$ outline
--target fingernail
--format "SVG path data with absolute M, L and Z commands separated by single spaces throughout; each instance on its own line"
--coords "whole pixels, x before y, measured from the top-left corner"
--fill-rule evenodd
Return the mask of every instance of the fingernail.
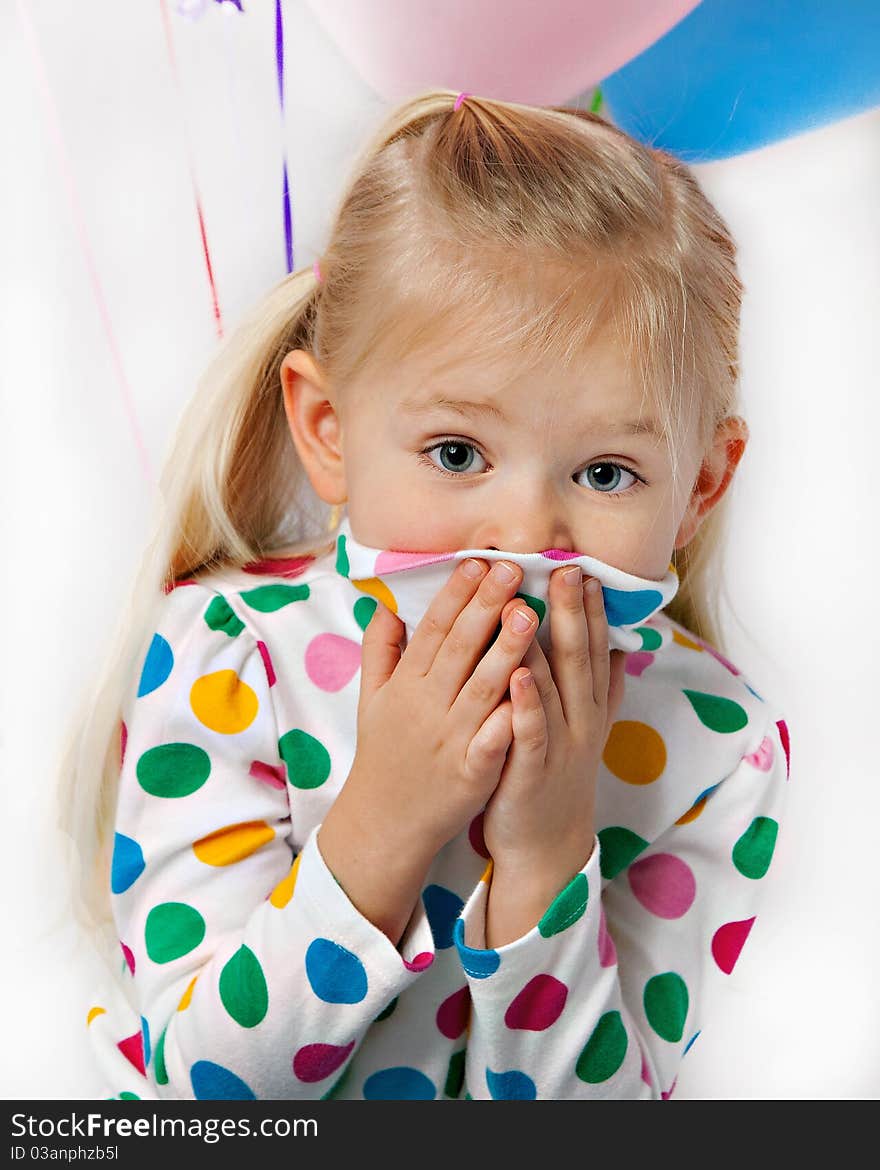
M 476 559 L 469 558 L 464 561 L 462 565 L 462 571 L 464 575 L 470 579 L 474 580 L 480 577 L 483 573 L 483 569 L 480 563 Z
M 598 579 L 592 578 L 586 582 L 585 587 L 586 592 L 592 595 L 597 594 L 600 590 L 601 586 Z
M 582 578 L 582 573 L 580 567 L 574 566 L 563 571 L 563 580 L 566 585 L 573 586 L 578 585 Z
M 532 618 L 524 611 L 518 608 L 514 613 L 511 622 L 512 629 L 516 632 L 526 632 L 532 626 Z
M 512 582 L 516 574 L 512 566 L 504 562 L 499 562 L 495 565 L 494 572 L 497 580 L 505 584 Z

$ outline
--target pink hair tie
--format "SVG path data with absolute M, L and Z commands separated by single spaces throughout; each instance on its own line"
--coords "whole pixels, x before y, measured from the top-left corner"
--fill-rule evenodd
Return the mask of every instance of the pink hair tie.
M 465 92 L 460 92 L 457 97 L 454 106 L 454 111 L 458 111 L 466 98 L 473 96 L 471 93 Z
M 322 277 L 318 260 L 315 260 L 313 264 L 313 271 L 316 279 L 318 283 L 323 283 Z

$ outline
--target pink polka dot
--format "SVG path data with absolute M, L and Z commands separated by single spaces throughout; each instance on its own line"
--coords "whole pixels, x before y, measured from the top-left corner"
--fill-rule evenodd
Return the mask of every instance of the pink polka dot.
M 653 653 L 645 651 L 635 651 L 626 655 L 625 660 L 625 673 L 632 676 L 639 677 L 647 667 L 653 663 L 655 656 Z
M 126 725 L 124 721 L 121 721 L 120 748 L 120 767 L 124 762 L 128 734 Z
M 130 948 L 120 941 L 120 945 L 127 965 L 132 975 L 135 975 L 135 958 Z
M 776 724 L 785 755 L 786 759 L 786 778 L 789 779 L 790 767 L 790 740 L 787 725 L 784 720 L 777 720 Z
M 646 1085 L 651 1086 L 653 1082 L 650 1070 L 644 1053 L 642 1053 L 641 1066 L 641 1079 Z
M 286 788 L 285 772 L 282 766 L 276 766 L 260 761 L 255 760 L 250 764 L 249 772 L 250 776 L 278 790 L 282 790 Z
M 661 1099 L 665 1101 L 666 1100 L 670 1099 L 676 1087 L 677 1081 L 677 1077 L 672 1083 L 670 1087 L 667 1091 L 661 1091 Z
M 310 641 L 305 654 L 305 665 L 308 676 L 313 683 L 322 690 L 332 692 L 342 689 L 351 679 L 359 668 L 361 660 L 361 647 L 359 643 L 341 636 L 327 633 L 318 635 Z
M 446 998 L 440 1005 L 436 1014 L 436 1023 L 439 1030 L 445 1037 L 452 1040 L 457 1039 L 464 1031 L 469 1021 L 471 1002 L 469 987 L 465 986 Z
M 539 974 L 527 983 L 510 1004 L 505 1014 L 505 1023 L 508 1028 L 541 1031 L 551 1026 L 558 1019 L 564 1008 L 568 992 L 567 986 L 549 974 Z
M 542 550 L 541 555 L 546 558 L 556 561 L 562 561 L 576 558 L 588 555 L 589 554 L 575 552 L 570 550 L 566 550 L 553 548 L 551 549 Z
M 599 960 L 602 967 L 614 966 L 617 961 L 617 954 L 615 944 L 607 929 L 606 918 L 603 907 L 600 914 L 598 941 Z
M 297 1051 L 293 1060 L 293 1072 L 300 1081 L 308 1083 L 315 1083 L 332 1074 L 342 1065 L 354 1048 L 354 1040 L 346 1046 L 340 1046 L 318 1043 L 304 1046 Z
M 675 855 L 662 853 L 646 857 L 630 865 L 628 872 L 629 883 L 633 893 L 643 907 L 656 916 L 667 919 L 679 918 L 688 911 L 694 900 L 696 892 L 696 883 L 693 873 L 688 865 Z
M 478 855 L 488 860 L 490 855 L 486 847 L 483 834 L 483 828 L 484 812 L 480 812 L 470 823 L 468 830 L 468 836 L 471 846 Z
M 126 1058 L 141 1074 L 145 1074 L 144 1050 L 142 1033 L 139 1031 L 116 1044 L 119 1049 Z
M 241 567 L 244 572 L 255 575 L 267 575 L 280 576 L 290 579 L 300 576 L 315 558 L 310 556 L 282 558 L 267 558 L 247 563 Z
M 257 645 L 263 661 L 269 687 L 275 686 L 276 676 L 269 651 L 264 642 L 258 640 Z
M 769 771 L 772 767 L 774 755 L 773 742 L 769 737 L 765 736 L 757 749 L 753 752 L 743 757 L 743 759 L 754 767 L 761 771 Z
M 385 551 L 380 553 L 376 560 L 374 571 L 375 575 L 393 572 L 400 569 L 415 568 L 421 565 L 427 565 L 445 561 L 452 559 L 455 553 L 405 552 Z
M 434 954 L 431 952 L 420 952 L 410 960 L 403 959 L 403 963 L 406 969 L 412 972 L 420 972 L 425 970 L 430 967 L 434 960 Z
M 720 969 L 727 974 L 731 974 L 755 920 L 754 916 L 750 919 L 726 923 L 717 929 L 712 940 L 711 949 L 714 960 Z

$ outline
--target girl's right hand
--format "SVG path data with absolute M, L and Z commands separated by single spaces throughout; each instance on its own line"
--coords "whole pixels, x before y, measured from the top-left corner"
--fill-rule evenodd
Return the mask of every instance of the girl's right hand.
M 491 647 L 486 648 L 523 577 L 519 566 L 498 561 L 489 573 L 486 562 L 472 560 L 459 565 L 431 603 L 403 652 L 404 623 L 379 603 L 363 638 L 356 752 L 350 774 L 321 828 L 319 843 L 327 864 L 351 897 L 351 882 L 362 884 L 354 871 L 358 863 L 381 866 L 385 882 L 393 885 L 395 869 L 402 885 L 416 886 L 439 849 L 462 830 L 485 805 L 497 785 L 512 738 L 512 708 L 507 693 L 512 672 L 519 666 L 538 628 L 537 615 L 525 603 L 511 610 Z M 526 616 L 525 629 L 517 630 L 515 620 L 518 611 Z M 477 577 L 466 575 L 468 565 L 477 565 Z M 505 567 L 513 572 L 508 581 L 502 580 Z

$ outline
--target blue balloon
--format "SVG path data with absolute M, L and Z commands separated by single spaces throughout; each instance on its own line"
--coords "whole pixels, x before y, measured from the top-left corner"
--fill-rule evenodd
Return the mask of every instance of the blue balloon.
M 637 57 L 602 82 L 601 90 L 610 120 L 638 140 L 667 151 L 691 164 L 730 157 L 850 116 L 880 104 L 880 1 L 868 0 L 703 0 L 688 16 Z

